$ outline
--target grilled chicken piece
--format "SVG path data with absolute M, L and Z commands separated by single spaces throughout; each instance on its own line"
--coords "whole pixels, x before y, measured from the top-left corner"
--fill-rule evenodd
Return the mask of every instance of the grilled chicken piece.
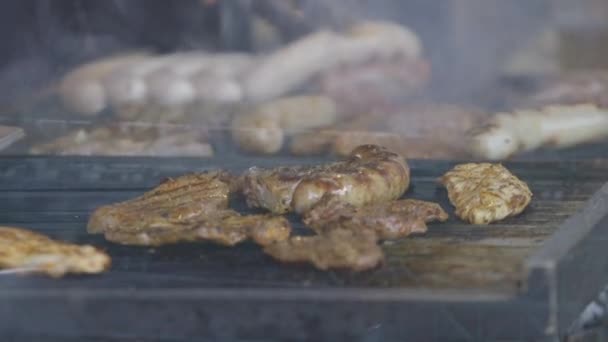
M 257 244 L 264 245 L 287 239 L 291 230 L 289 223 L 285 218 L 266 215 L 242 215 L 228 208 L 229 195 L 236 190 L 236 182 L 229 174 L 220 171 L 200 174 L 193 174 L 166 181 L 156 188 L 135 199 L 98 208 L 91 216 L 88 226 L 89 233 L 104 233 L 106 238 L 111 241 L 125 244 L 146 245 L 156 246 L 184 241 L 211 241 L 219 244 L 231 246 L 248 239 L 253 239 Z
M 325 197 L 335 197 L 342 201 L 358 207 L 373 202 L 394 200 L 398 198 L 408 189 L 410 178 L 410 170 L 404 158 L 381 147 L 372 145 L 364 145 L 356 148 L 346 160 L 325 165 L 306 167 L 282 167 L 274 169 L 251 168 L 243 175 L 243 192 L 249 206 L 267 209 L 274 213 L 283 213 L 291 211 L 301 214 L 311 209 Z
M 304 214 L 303 221 L 310 227 L 318 232 L 336 229 L 345 229 L 357 231 L 366 230 L 374 230 L 379 239 L 385 240 L 402 238 L 414 233 L 424 233 L 427 229 L 426 223 L 434 221 L 444 222 L 448 219 L 448 215 L 438 204 L 419 200 L 409 199 L 379 203 L 375 203 L 361 207 L 355 207 L 349 204 L 341 202 L 335 199 L 328 199 L 322 206 L 318 206 Z
M 44 273 L 53 277 L 60 277 L 68 273 L 100 273 L 110 268 L 111 260 L 107 254 L 89 245 L 80 246 L 53 240 L 46 236 L 20 228 L 0 227 L 0 268 L 14 269 Z
M 462 219 L 474 224 L 485 224 L 501 220 L 507 217 L 518 215 L 527 207 L 531 200 L 532 193 L 526 184 L 515 176 L 500 164 L 480 163 L 460 164 L 440 178 L 440 182 L 447 188 L 449 200 L 456 208 L 455 214 Z
M 264 248 L 264 252 L 277 260 L 288 263 L 310 263 L 320 270 L 337 269 L 350 269 L 354 271 L 362 271 L 374 268 L 381 264 L 384 259 L 384 254 L 377 242 L 377 236 L 373 231 L 369 230 L 358 231 L 346 229 L 334 229 L 315 236 L 299 236 L 293 237 L 288 240 L 269 245 Z

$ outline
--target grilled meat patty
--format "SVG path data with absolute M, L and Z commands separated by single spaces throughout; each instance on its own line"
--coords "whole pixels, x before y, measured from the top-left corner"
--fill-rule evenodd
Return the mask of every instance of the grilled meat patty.
M 419 200 L 408 199 L 379 203 L 375 203 L 361 207 L 357 207 L 330 198 L 323 206 L 317 207 L 305 213 L 303 219 L 306 224 L 317 232 L 321 232 L 334 229 L 345 229 L 357 231 L 364 230 L 372 230 L 377 234 L 378 238 L 384 240 L 401 238 L 414 233 L 424 233 L 427 229 L 426 223 L 434 221 L 444 222 L 448 219 L 448 215 L 438 204 Z
M 282 213 L 293 211 L 301 214 L 311 209 L 325 197 L 335 197 L 342 201 L 358 207 L 369 203 L 393 200 L 398 198 L 408 189 L 410 178 L 410 173 L 408 165 L 404 158 L 382 147 L 373 145 L 363 145 L 354 149 L 348 158 L 342 161 L 320 166 L 306 167 L 282 167 L 271 169 L 250 168 L 243 176 L 243 192 L 249 206 L 267 209 L 274 213 Z
M 219 244 L 231 246 L 248 239 L 252 240 L 259 244 L 264 245 L 287 239 L 291 230 L 289 223 L 285 218 L 268 215 L 242 215 L 228 208 L 229 194 L 235 190 L 236 182 L 227 172 L 213 172 L 187 175 L 166 181 L 156 188 L 132 200 L 100 207 L 91 216 L 88 226 L 89 233 L 104 233 L 106 239 L 117 243 L 155 246 L 186 241 L 211 241 Z
M 292 263 L 309 263 L 322 270 L 333 268 L 348 269 L 355 271 L 362 271 L 376 267 L 384 261 L 384 254 L 378 242 L 382 240 L 402 238 L 412 233 L 419 233 L 426 232 L 427 228 L 426 223 L 436 220 L 445 221 L 449 216 L 438 204 L 411 199 L 369 204 L 358 208 L 335 197 L 326 197 L 314 208 L 303 215 L 304 222 L 316 232 L 316 236 L 297 236 L 265 247 L 264 251 L 277 260 Z
M 350 269 L 354 271 L 364 271 L 380 265 L 384 259 L 384 254 L 377 242 L 377 236 L 373 231 L 369 230 L 356 231 L 347 229 L 333 229 L 314 236 L 296 236 L 286 240 L 266 246 L 264 252 L 277 260 L 288 263 L 310 263 L 320 270 L 335 269 Z
M 111 263 L 110 257 L 105 253 L 89 245 L 82 246 L 56 241 L 46 236 L 23 229 L 10 227 L 0 227 L 0 268 L 14 268 L 43 273 L 55 277 L 60 277 L 68 273 L 100 273 L 108 269 Z
M 473 224 L 485 224 L 501 220 L 507 217 L 518 215 L 527 207 L 533 195 L 528 186 L 500 164 L 480 163 L 469 163 L 458 165 L 443 176 L 438 180 L 446 187 L 449 199 L 456 209 L 455 213 L 462 219 Z

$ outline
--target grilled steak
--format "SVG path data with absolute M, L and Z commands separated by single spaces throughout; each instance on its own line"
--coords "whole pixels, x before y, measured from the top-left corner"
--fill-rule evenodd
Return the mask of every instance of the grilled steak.
M 285 218 L 266 215 L 242 215 L 228 208 L 229 194 L 235 190 L 235 180 L 227 173 L 220 171 L 188 175 L 166 181 L 156 188 L 135 199 L 98 208 L 91 216 L 87 230 L 92 233 L 103 233 L 108 240 L 124 244 L 147 245 L 154 246 L 185 241 L 211 241 L 219 244 L 232 246 L 247 239 L 252 239 L 257 243 L 263 245 L 288 238 L 291 230 L 288 222 Z
M 409 187 L 410 173 L 409 168 L 404 158 L 381 147 L 373 145 L 364 145 L 356 148 L 346 160 L 325 165 L 309 167 L 282 167 L 274 169 L 250 168 L 243 177 L 243 190 L 249 206 L 264 208 L 276 213 L 284 213 L 290 211 L 294 211 L 301 214 L 311 209 L 325 197 L 335 197 L 344 202 L 359 206 L 374 202 L 394 200 L 400 197 Z
M 290 239 L 269 245 L 264 248 L 264 252 L 277 260 L 288 263 L 310 263 L 320 270 L 335 269 L 350 269 L 354 271 L 361 271 L 373 268 L 381 264 L 384 259 L 384 254 L 377 242 L 377 236 L 373 231 L 369 230 L 356 231 L 347 229 L 334 229 L 315 236 L 297 236 Z
M 520 180 L 500 164 L 480 163 L 460 164 L 440 178 L 440 182 L 446 187 L 449 199 L 456 209 L 455 213 L 462 219 L 474 224 L 485 224 L 520 214 L 531 201 L 532 193 L 526 184 Z
M 67 273 L 101 273 L 109 268 L 111 261 L 109 256 L 103 252 L 89 245 L 80 246 L 53 240 L 46 236 L 20 228 L 0 227 L 0 268 L 16 269 L 44 273 L 53 277 L 60 277 Z
M 437 220 L 443 222 L 447 220 L 448 215 L 439 205 L 435 203 L 411 199 L 400 200 L 380 203 L 375 203 L 361 207 L 357 207 L 330 198 L 323 206 L 316 207 L 304 214 L 303 220 L 306 224 L 317 232 L 321 232 L 334 229 L 345 229 L 357 231 L 366 230 L 374 230 L 380 240 L 403 238 L 413 233 L 422 233 L 427 231 L 426 223 Z

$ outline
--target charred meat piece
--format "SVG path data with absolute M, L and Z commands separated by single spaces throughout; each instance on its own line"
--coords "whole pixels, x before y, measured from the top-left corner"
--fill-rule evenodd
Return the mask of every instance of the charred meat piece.
M 356 207 L 331 198 L 325 203 L 316 207 L 304 214 L 303 220 L 310 227 L 318 232 L 336 229 L 345 229 L 357 231 L 368 230 L 375 231 L 379 239 L 385 240 L 402 238 L 413 233 L 424 233 L 427 229 L 426 223 L 434 221 L 444 222 L 448 219 L 448 215 L 438 204 L 419 200 L 409 199 L 379 203 L 375 203 L 361 207 Z
M 106 238 L 111 241 L 125 244 L 146 245 L 154 246 L 185 241 L 211 241 L 219 244 L 231 246 L 248 239 L 252 239 L 257 243 L 263 245 L 287 239 L 290 233 L 290 225 L 285 218 L 266 215 L 242 215 L 228 208 L 229 195 L 236 190 L 236 182 L 229 174 L 219 171 L 200 174 L 188 175 L 166 181 L 154 190 L 150 191 L 135 199 L 98 208 L 91 216 L 88 226 L 89 233 L 104 233 Z
M 107 254 L 89 245 L 82 246 L 56 241 L 46 236 L 20 228 L 0 227 L 0 268 L 5 268 L 44 273 L 53 277 L 60 277 L 68 273 L 100 273 L 110 268 L 111 260 Z
M 276 213 L 284 213 L 290 211 L 294 211 L 301 214 L 309 210 L 325 197 L 335 197 L 344 202 L 359 206 L 374 202 L 394 200 L 400 197 L 408 188 L 410 179 L 410 173 L 409 168 L 404 158 L 381 147 L 372 145 L 364 145 L 356 148 L 346 160 L 325 165 L 309 167 L 282 167 L 274 169 L 267 169 L 251 168 L 243 175 L 243 192 L 249 206 L 264 208 Z
M 374 268 L 381 264 L 384 259 L 384 254 L 377 242 L 377 236 L 373 231 L 369 230 L 356 231 L 347 229 L 333 229 L 316 236 L 299 236 L 293 237 L 288 240 L 269 245 L 264 248 L 264 252 L 277 260 L 288 263 L 309 263 L 322 270 L 335 269 L 349 269 L 355 271 L 362 271 Z
M 532 193 L 526 184 L 515 176 L 500 164 L 480 163 L 460 164 L 440 178 L 440 182 L 446 187 L 449 199 L 456 209 L 455 213 L 462 219 L 474 224 L 485 224 L 501 220 L 507 217 L 520 214 L 531 201 Z

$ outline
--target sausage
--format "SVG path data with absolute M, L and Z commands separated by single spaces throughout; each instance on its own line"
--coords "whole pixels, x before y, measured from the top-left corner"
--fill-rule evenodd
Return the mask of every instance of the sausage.
M 421 45 L 416 35 L 403 26 L 386 22 L 370 22 L 362 23 L 353 27 L 344 34 L 328 31 L 319 31 L 292 43 L 268 56 L 244 78 L 243 84 L 247 98 L 253 101 L 262 101 L 283 95 L 295 89 L 319 74 L 341 65 L 349 65 L 358 64 L 374 58 L 391 58 L 397 56 L 414 59 L 419 57 L 421 53 Z
M 297 132 L 319 127 L 327 126 L 335 122 L 337 115 L 337 109 L 335 103 L 329 98 L 321 96 L 296 96 L 272 101 L 260 106 L 252 113 L 239 116 L 232 121 L 232 139 L 242 149 L 249 152 L 268 154 L 276 153 L 282 148 L 285 136 Z
M 301 214 L 311 209 L 326 196 L 337 197 L 342 201 L 356 206 L 360 206 L 371 203 L 398 199 L 409 187 L 410 177 L 410 171 L 407 163 L 404 158 L 379 146 L 371 145 L 363 145 L 353 150 L 348 160 L 342 164 L 338 163 L 323 172 L 305 178 L 298 184 L 293 193 L 292 206 L 295 212 Z
M 551 106 L 538 110 L 526 110 L 509 113 L 498 113 L 484 125 L 470 132 L 469 149 L 474 156 L 485 159 L 494 160 L 506 159 L 520 153 L 537 149 L 546 146 L 554 148 L 562 148 L 595 141 L 608 137 L 608 110 L 601 109 L 594 105 L 584 105 L 560 106 Z
M 75 113 L 86 115 L 94 115 L 105 109 L 107 105 L 107 94 L 102 83 L 103 78 L 110 74 L 113 70 L 137 63 L 145 59 L 147 55 L 143 53 L 133 53 L 114 56 L 95 61 L 82 65 L 66 74 L 61 81 L 58 88 L 58 94 L 64 106 Z
M 222 91 L 226 87 L 221 83 L 225 79 L 230 79 L 233 84 L 237 84 L 236 77 L 241 70 L 252 63 L 253 57 L 246 54 L 211 54 L 200 53 L 184 58 L 177 63 L 172 63 L 150 74 L 146 79 L 150 97 L 155 103 L 166 106 L 181 105 L 188 104 L 200 98 L 211 99 L 222 98 Z M 199 83 L 204 80 L 209 80 L 203 87 L 203 92 L 199 87 Z M 220 89 L 214 93 L 208 90 Z M 218 87 L 208 87 L 210 83 Z

